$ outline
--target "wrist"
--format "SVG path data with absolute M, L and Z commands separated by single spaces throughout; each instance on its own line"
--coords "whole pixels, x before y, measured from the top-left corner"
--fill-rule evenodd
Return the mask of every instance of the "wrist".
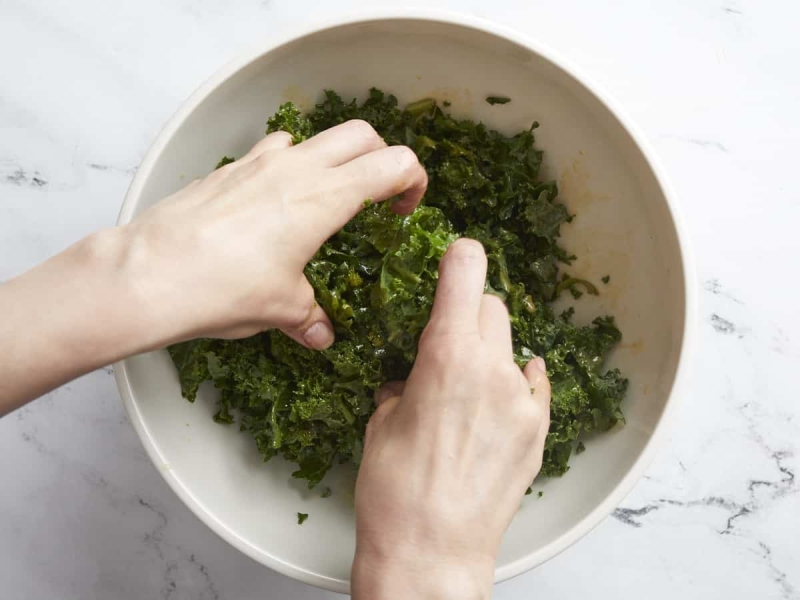
M 139 352 L 152 350 L 195 337 L 199 337 L 202 333 L 196 325 L 197 318 L 194 314 L 195 303 L 186 301 L 192 297 L 192 290 L 183 284 L 184 275 L 179 261 L 165 260 L 165 253 L 157 242 L 158 238 L 138 223 L 134 222 L 102 233 L 110 238 L 109 243 L 117 248 L 117 268 L 121 277 L 121 284 L 128 300 L 127 308 L 136 312 L 135 319 L 141 329 L 139 337 Z
M 128 226 L 122 226 L 105 229 L 92 234 L 84 239 L 67 251 L 80 272 L 84 273 L 82 280 L 86 290 L 92 294 L 92 301 L 87 303 L 97 317 L 98 324 L 104 324 L 103 338 L 110 342 L 108 350 L 115 355 L 114 360 L 122 357 L 155 349 L 172 342 L 178 330 L 175 324 L 164 318 L 166 311 L 163 303 L 164 297 L 153 283 L 159 276 L 153 258 L 148 252 L 137 233 Z
M 407 553 L 398 552 L 390 556 L 359 548 L 354 559 L 351 580 L 353 600 L 457 600 L 486 600 L 490 599 L 494 570 L 494 561 L 486 557 L 428 556 L 423 550 L 416 548 Z

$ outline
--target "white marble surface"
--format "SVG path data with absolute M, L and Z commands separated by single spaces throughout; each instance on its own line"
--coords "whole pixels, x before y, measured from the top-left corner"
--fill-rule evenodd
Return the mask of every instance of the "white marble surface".
M 429 0 L 425 5 L 455 8 L 520 28 L 571 58 L 619 99 L 654 143 L 680 195 L 698 260 L 701 323 L 690 392 L 684 399 L 668 444 L 620 509 L 580 543 L 538 569 L 495 588 L 497 599 L 648 598 L 800 599 L 800 409 L 794 377 L 800 365 L 797 258 L 800 253 L 800 185 L 796 175 L 800 144 L 800 35 L 800 4 L 791 0 L 674 0 L 670 2 L 607 2 L 548 0 Z M 374 4 L 367 1 L 141 0 L 137 2 L 0 0 L 0 281 L 13 276 L 93 230 L 112 224 L 132 174 L 159 128 L 192 89 L 237 52 L 303 16 Z M 3 598 L 317 599 L 338 597 L 294 582 L 253 563 L 210 532 L 176 498 L 147 459 L 125 415 L 109 370 L 100 370 L 55 391 L 0 422 L 0 584 Z

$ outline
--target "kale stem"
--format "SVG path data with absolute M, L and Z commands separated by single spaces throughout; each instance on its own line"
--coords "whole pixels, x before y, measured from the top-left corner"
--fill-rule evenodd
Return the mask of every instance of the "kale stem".
M 564 290 L 569 289 L 576 285 L 582 285 L 590 295 L 599 295 L 599 291 L 595 285 L 587 280 L 581 278 L 569 277 L 559 283 L 556 289 L 556 296 L 560 295 Z

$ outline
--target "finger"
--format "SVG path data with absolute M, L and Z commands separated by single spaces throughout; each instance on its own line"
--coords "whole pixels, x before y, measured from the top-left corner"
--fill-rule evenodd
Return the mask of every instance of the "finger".
M 390 399 L 397 396 L 401 396 L 405 387 L 405 381 L 390 381 L 381 386 L 375 395 L 375 399 L 376 405 L 380 406 L 381 405 Z
M 539 430 L 531 449 L 531 457 L 535 464 L 540 467 L 547 435 L 549 430 L 550 417 L 551 388 L 546 372 L 546 362 L 540 357 L 536 357 L 525 366 L 523 373 L 531 389 L 532 401 L 538 405 L 542 416 L 539 425 Z
M 365 434 L 364 445 L 366 448 L 371 444 L 374 437 L 380 430 L 388 416 L 393 412 L 401 400 L 400 396 L 393 396 L 380 405 L 372 415 L 367 425 Z
M 318 164 L 328 167 L 336 167 L 368 153 L 386 147 L 386 144 L 370 124 L 362 120 L 351 120 L 326 130 L 298 145 L 293 152 L 308 158 Z
M 406 190 L 400 198 L 392 202 L 390 207 L 393 212 L 398 215 L 403 216 L 411 214 L 418 206 L 427 189 L 428 181 L 427 171 L 423 167 L 424 175 L 423 182 L 413 188 Z
M 288 132 L 278 131 L 269 134 L 257 143 L 253 147 L 247 154 L 236 162 L 242 164 L 249 162 L 268 151 L 281 150 L 286 149 L 292 146 L 292 136 Z
M 549 380 L 546 373 L 546 363 L 541 357 L 537 357 L 529 361 L 523 370 L 524 375 L 530 388 L 533 402 L 539 405 L 543 414 L 545 415 L 543 427 L 544 429 L 542 437 L 546 436 L 549 425 L 549 419 L 551 396 L 551 388 Z M 542 438 L 542 452 L 544 441 Z
M 405 146 L 393 146 L 380 149 L 353 160 L 335 169 L 337 177 L 347 191 L 362 202 L 355 203 L 355 208 L 361 208 L 364 198 L 369 198 L 375 203 L 403 193 L 403 198 L 394 205 L 400 206 L 411 212 L 419 202 L 426 190 L 428 181 L 427 173 L 412 150 Z
M 549 405 L 550 397 L 550 384 L 546 372 L 546 364 L 543 358 L 537 357 L 527 363 L 523 371 L 535 398 L 539 398 L 544 399 Z
M 334 340 L 334 334 L 333 327 L 327 315 L 315 300 L 313 289 L 307 280 L 303 277 L 297 291 L 294 295 L 297 299 L 295 314 L 290 316 L 288 320 L 292 325 L 280 328 L 284 333 L 302 345 L 310 349 L 321 350 L 330 346 Z
M 439 278 L 432 309 L 429 327 L 444 333 L 478 332 L 479 319 L 487 269 L 487 259 L 482 245 L 478 241 L 462 238 L 450 245 L 439 263 Z
M 314 202 L 324 202 L 333 206 L 326 205 L 313 213 L 325 222 L 320 224 L 332 233 L 339 230 L 363 208 L 365 198 L 377 203 L 403 192 L 403 198 L 400 204 L 401 209 L 408 211 L 417 206 L 425 191 L 428 180 L 426 172 L 411 149 L 403 146 L 394 146 L 371 152 L 333 170 L 332 193 L 316 196 Z
M 504 354 L 509 356 L 513 355 L 511 326 L 508 311 L 504 302 L 497 296 L 493 294 L 484 294 L 481 301 L 479 319 L 479 326 L 482 339 Z

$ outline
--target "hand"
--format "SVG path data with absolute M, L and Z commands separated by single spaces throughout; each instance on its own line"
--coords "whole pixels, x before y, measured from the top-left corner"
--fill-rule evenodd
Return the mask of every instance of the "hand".
M 388 147 L 372 128 L 364 121 L 349 121 L 292 148 L 289 134 L 275 132 L 258 143 L 247 155 L 155 205 L 126 226 L 111 228 L 91 235 L 33 269 L 0 285 L 0 337 L 5 343 L 0 349 L 0 416 L 55 387 L 86 372 L 129 356 L 199 336 L 244 337 L 275 326 L 309 348 L 324 348 L 334 341 L 330 321 L 314 300 L 314 293 L 302 271 L 323 242 L 355 215 L 368 197 L 377 202 L 404 192 L 403 198 L 392 206 L 396 213 L 411 213 L 426 189 L 427 175 L 410 148 Z
M 143 213 L 127 228 L 142 272 L 150 305 L 167 307 L 163 326 L 174 331 L 173 337 L 187 338 L 204 336 L 234 338 L 245 337 L 275 326 L 308 347 L 320 349 L 333 343 L 333 329 L 327 316 L 315 301 L 313 291 L 302 270 L 323 243 L 349 221 L 369 199 L 378 202 L 405 191 L 403 199 L 392 206 L 396 213 L 407 214 L 415 208 L 427 187 L 427 174 L 412 151 L 405 147 L 388 147 L 366 121 L 351 121 L 326 131 L 293 148 L 289 133 L 271 133 L 242 158 L 197 181 Z
M 502 536 L 515 513 L 526 489 L 540 469 L 549 420 L 550 389 L 542 358 L 534 359 L 521 371 L 513 362 L 510 320 L 502 300 L 483 293 L 488 261 L 480 244 L 464 238 L 452 244 L 440 262 L 440 276 L 431 318 L 421 338 L 417 360 L 407 382 L 387 384 L 378 394 L 379 405 L 368 426 L 356 489 L 357 547 L 352 576 L 354 599 L 409 598 L 489 598 L 495 558 Z

